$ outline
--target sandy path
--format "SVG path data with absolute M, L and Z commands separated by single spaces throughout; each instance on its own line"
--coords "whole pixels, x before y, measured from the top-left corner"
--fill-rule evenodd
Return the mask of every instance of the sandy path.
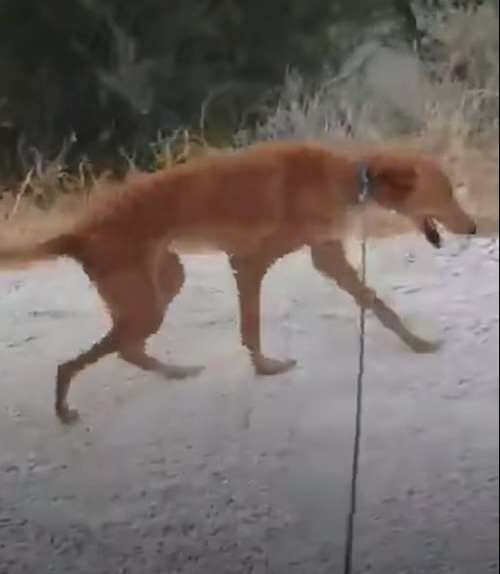
M 325 574 L 340 572 L 352 437 L 357 344 L 356 309 L 349 298 L 311 271 L 304 252 L 279 263 L 266 280 L 264 300 L 266 346 L 275 355 L 297 357 L 300 366 L 291 373 L 271 379 L 255 379 L 237 342 L 236 303 L 232 279 L 222 257 L 208 256 L 187 258 L 188 283 L 151 348 L 160 356 L 172 353 L 174 360 L 207 364 L 202 377 L 170 385 L 110 358 L 91 369 L 76 380 L 71 398 L 84 415 L 81 425 L 68 429 L 58 426 L 51 413 L 55 364 L 75 354 L 101 333 L 107 321 L 85 277 L 75 265 L 66 262 L 0 276 L 0 574 L 42 573 L 109 574 Z M 458 255 L 456 242 L 436 255 L 419 238 L 402 237 L 370 244 L 370 283 L 395 304 L 418 330 L 445 338 L 445 347 L 435 355 L 415 356 L 370 317 L 368 328 L 366 395 L 356 554 L 356 571 L 374 574 L 423 573 L 485 574 L 498 571 L 498 239 L 478 239 Z

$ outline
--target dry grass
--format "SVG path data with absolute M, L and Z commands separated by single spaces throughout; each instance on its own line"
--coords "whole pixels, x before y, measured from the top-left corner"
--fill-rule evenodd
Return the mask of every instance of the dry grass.
M 0 217 L 3 221 L 1 235 L 4 242 L 20 242 L 48 237 L 57 233 L 68 227 L 89 204 L 99 200 L 111 193 L 115 193 L 119 183 L 111 177 L 109 171 L 95 175 L 90 166 L 80 166 L 78 175 L 67 174 L 59 165 L 49 162 L 43 170 L 38 163 L 36 169 L 29 170 L 24 180 L 17 189 L 4 192 L 0 204 Z M 210 151 L 208 146 L 199 138 L 186 131 L 178 131 L 167 138 L 159 139 L 151 144 L 155 154 L 155 169 L 170 169 L 181 163 Z M 133 156 L 127 155 L 122 149 L 122 154 L 128 162 L 130 174 L 138 171 Z
M 367 142 L 372 146 L 393 147 L 424 151 L 440 161 L 463 194 L 463 200 L 478 219 L 480 232 L 485 235 L 497 234 L 499 213 L 498 82 L 498 21 L 491 5 L 486 4 L 476 12 L 460 12 L 434 13 L 427 17 L 426 25 L 448 47 L 450 59 L 458 52 L 467 57 L 472 72 L 468 85 L 458 84 L 445 78 L 438 82 L 429 80 L 420 63 L 412 53 L 364 46 L 345 65 L 338 77 L 330 78 L 313 94 L 307 92 L 301 79 L 292 74 L 286 80 L 281 100 L 262 125 L 252 132 L 240 131 L 235 135 L 234 146 L 239 147 L 255 140 L 313 137 L 348 146 Z M 110 192 L 109 173 L 96 175 L 88 164 L 82 164 L 78 174 L 70 175 L 53 162 L 39 162 L 18 189 L 4 195 L 0 203 L 3 239 L 50 235 L 68 225 L 88 203 Z M 156 169 L 169 169 L 198 155 L 215 152 L 202 137 L 180 130 L 167 137 L 159 137 L 152 145 Z M 377 236 L 408 232 L 413 228 L 398 216 L 372 209 L 367 220 L 369 234 Z M 134 159 L 123 152 L 131 171 L 136 171 Z
M 425 16 L 425 29 L 444 45 L 444 56 L 433 67 L 442 74 L 433 80 L 416 56 L 407 50 L 378 46 L 372 42 L 359 47 L 336 77 L 327 79 L 319 89 L 310 94 L 301 78 L 294 74 L 288 75 L 278 107 L 253 132 L 243 131 L 237 134 L 237 141 L 241 146 L 254 139 L 265 140 L 311 137 L 346 146 L 366 143 L 376 146 L 422 151 L 438 160 L 450 175 L 463 200 L 478 219 L 480 233 L 487 235 L 498 233 L 499 201 L 498 139 L 499 135 L 499 80 L 498 47 L 499 27 L 497 13 L 492 4 L 486 3 L 476 11 L 433 11 Z M 369 219 L 369 225 L 375 235 L 411 230 L 406 222 L 391 215 L 374 212 Z M 467 61 L 469 75 L 464 83 L 451 80 L 451 65 L 458 55 Z
M 110 187 L 108 177 L 97 178 L 90 188 L 79 189 L 77 193 L 56 194 L 53 205 L 48 210 L 40 210 L 31 196 L 11 194 L 0 202 L 0 215 L 4 220 L 2 227 L 2 241 L 21 241 L 46 238 L 68 227 L 85 207 L 110 193 L 115 193 L 115 182 Z M 460 189 L 467 190 L 463 198 L 477 218 L 480 235 L 489 236 L 498 234 L 499 208 L 499 164 L 498 145 L 492 145 L 487 148 L 465 150 L 459 158 L 450 154 L 449 148 L 445 148 L 440 155 L 442 161 Z M 413 228 L 409 222 L 399 216 L 374 207 L 369 211 L 366 221 L 368 236 L 380 237 L 411 232 Z M 402 138 L 370 145 L 390 146 L 412 150 L 426 149 L 431 153 L 435 153 L 436 144 L 432 145 L 424 138 Z M 197 146 L 192 156 L 183 156 L 181 161 L 189 161 L 189 157 L 196 157 L 201 153 L 211 153 L 209 148 L 202 151 Z M 358 145 L 357 141 L 351 141 L 345 145 Z M 14 208 L 16 213 L 12 216 Z

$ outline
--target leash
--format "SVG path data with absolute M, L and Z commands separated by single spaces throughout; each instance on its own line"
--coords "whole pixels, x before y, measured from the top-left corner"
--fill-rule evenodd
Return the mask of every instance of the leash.
M 349 505 L 346 522 L 346 531 L 344 553 L 344 563 L 343 574 L 353 574 L 353 550 L 355 534 L 354 528 L 357 509 L 357 495 L 359 470 L 360 448 L 362 429 L 363 390 L 365 366 L 366 317 L 366 306 L 361 304 L 359 315 L 359 334 L 358 343 L 359 347 L 358 358 L 358 369 L 356 385 L 355 425 L 350 485 Z M 362 204 L 368 199 L 372 191 L 372 185 L 367 164 L 361 164 L 358 174 L 359 180 L 359 189 L 358 202 Z M 364 215 L 361 213 L 362 223 L 361 256 L 361 281 L 366 284 L 366 265 L 367 241 L 364 223 Z

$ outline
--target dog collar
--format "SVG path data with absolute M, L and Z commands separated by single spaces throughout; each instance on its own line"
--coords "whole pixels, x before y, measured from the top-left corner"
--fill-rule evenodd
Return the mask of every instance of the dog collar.
M 362 162 L 358 169 L 358 181 L 359 185 L 358 196 L 358 203 L 365 203 L 368 198 L 372 195 L 373 189 L 373 183 L 369 172 L 369 168 L 366 163 Z

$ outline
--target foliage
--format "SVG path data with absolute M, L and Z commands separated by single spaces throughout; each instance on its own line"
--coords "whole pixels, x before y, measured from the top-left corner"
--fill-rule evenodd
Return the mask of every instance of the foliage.
M 224 0 L 145 0 L 139 2 L 110 0 L 0 0 L 0 174 L 4 178 L 22 179 L 31 168 L 41 169 L 41 158 L 55 158 L 48 163 L 78 172 L 91 162 L 95 169 L 128 167 L 132 155 L 135 164 L 150 168 L 158 166 L 158 150 L 166 147 L 175 130 L 194 127 L 201 137 L 214 144 L 227 143 L 234 130 L 261 122 L 279 98 L 279 88 L 289 70 L 296 70 L 307 85 L 336 72 L 352 50 L 370 36 L 383 42 L 420 50 L 426 29 L 419 24 L 418 12 L 436 10 L 445 0 Z M 466 5 L 478 5 L 478 0 L 469 0 Z

